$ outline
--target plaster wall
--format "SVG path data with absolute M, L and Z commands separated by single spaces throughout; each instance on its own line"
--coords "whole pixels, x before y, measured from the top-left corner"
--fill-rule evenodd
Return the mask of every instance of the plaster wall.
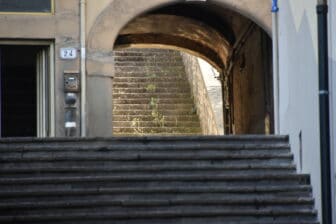
M 321 215 L 320 186 L 320 168 L 319 131 L 318 76 L 317 33 L 316 0 L 296 0 L 294 1 L 279 1 L 279 5 L 280 9 L 279 14 L 279 46 L 280 50 L 279 54 L 280 72 L 280 130 L 281 134 L 290 134 L 290 139 L 297 167 L 299 172 L 311 174 L 311 182 L 313 186 L 313 193 L 316 207 Z
M 42 15 L 26 14 L 0 14 L 0 40 L 49 40 L 55 44 L 55 59 L 54 63 L 55 71 L 55 90 L 56 136 L 64 136 L 64 107 L 63 80 L 63 71 L 67 70 L 72 71 L 79 71 L 79 59 L 68 61 L 61 60 L 58 53 L 62 47 L 75 47 L 79 49 L 79 0 L 55 0 L 55 14 Z
M 336 21 L 336 5 L 335 1 L 329 1 L 329 17 L 330 43 L 329 41 L 330 47 L 329 45 L 330 53 L 330 79 L 331 87 L 330 85 L 331 95 L 331 116 L 332 122 L 331 131 L 332 129 L 331 136 L 332 144 L 333 148 L 332 153 L 333 151 L 333 167 L 334 165 L 333 181 L 334 189 L 333 187 L 334 193 L 333 191 L 334 197 L 333 195 L 334 203 L 334 223 L 336 220 L 336 184 L 336 155 L 335 151 L 336 147 L 336 95 Z

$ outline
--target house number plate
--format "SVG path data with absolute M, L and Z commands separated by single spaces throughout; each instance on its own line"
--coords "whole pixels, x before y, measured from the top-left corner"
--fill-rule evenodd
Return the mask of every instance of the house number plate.
M 61 59 L 68 60 L 72 60 L 77 58 L 77 49 L 75 48 L 61 48 L 60 53 L 60 55 Z

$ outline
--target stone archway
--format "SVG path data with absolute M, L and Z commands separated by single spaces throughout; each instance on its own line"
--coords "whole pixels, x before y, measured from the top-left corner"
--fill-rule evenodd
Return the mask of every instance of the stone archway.
M 113 71 L 109 66 L 103 65 L 101 57 L 104 57 L 112 51 L 115 41 L 117 38 L 121 29 L 127 25 L 130 21 L 140 15 L 157 8 L 182 2 L 178 0 L 138 0 L 136 4 L 134 4 L 134 0 L 113 0 L 103 11 L 97 18 L 88 35 L 88 74 L 97 74 L 112 75 Z M 271 32 L 271 21 L 270 4 L 268 0 L 214 0 L 213 3 L 224 9 L 226 8 L 238 13 L 248 18 L 253 21 L 265 30 L 269 35 Z
M 139 16 L 156 9 L 182 2 L 181 1 L 171 0 L 139 0 L 135 5 L 133 0 L 113 0 L 103 11 L 97 18 L 92 28 L 89 33 L 88 40 L 88 47 L 87 70 L 88 73 L 89 119 L 90 126 L 89 135 L 94 136 L 109 136 L 111 132 L 107 126 L 105 131 L 100 127 L 104 126 L 112 120 L 112 106 L 107 97 L 111 95 L 111 79 L 114 73 L 113 58 L 113 48 L 120 33 L 130 21 Z M 261 27 L 269 34 L 271 30 L 271 14 L 269 8 L 269 0 L 215 0 L 210 3 L 217 7 L 217 13 L 220 14 L 220 10 L 233 12 L 246 17 L 257 23 Z M 222 42 L 224 47 L 222 52 L 226 52 L 221 55 L 217 55 L 217 59 L 208 55 L 203 55 L 212 62 L 222 68 L 221 63 L 225 64 L 225 57 L 227 57 L 231 49 L 229 47 L 234 44 L 223 38 Z M 237 29 L 235 34 L 237 39 L 244 28 Z M 206 1 L 204 4 L 208 4 Z

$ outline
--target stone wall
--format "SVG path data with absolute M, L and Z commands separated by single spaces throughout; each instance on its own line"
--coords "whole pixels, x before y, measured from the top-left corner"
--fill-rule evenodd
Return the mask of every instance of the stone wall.
M 181 53 L 184 62 L 187 75 L 190 84 L 193 97 L 197 112 L 200 118 L 202 131 L 204 135 L 224 135 L 223 122 L 222 103 L 221 86 L 215 85 L 206 85 L 204 78 L 204 76 L 214 74 L 204 74 L 204 70 L 200 66 L 199 59 L 191 55 L 185 53 Z

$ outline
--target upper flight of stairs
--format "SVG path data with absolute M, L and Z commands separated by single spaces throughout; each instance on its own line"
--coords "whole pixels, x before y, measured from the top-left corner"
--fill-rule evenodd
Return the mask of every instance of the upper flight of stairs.
M 153 49 L 128 49 L 130 50 L 115 51 L 115 76 L 113 80 L 113 136 L 173 135 L 194 135 L 201 134 L 200 122 L 194 106 L 181 55 L 177 51 Z
M 308 175 L 297 174 L 286 136 L 236 136 L 232 137 L 150 137 L 128 138 L 93 139 L 18 139 L 0 140 L 0 224 L 34 223 L 81 224 L 102 224 L 106 223 L 121 224 L 269 224 L 318 224 Z

